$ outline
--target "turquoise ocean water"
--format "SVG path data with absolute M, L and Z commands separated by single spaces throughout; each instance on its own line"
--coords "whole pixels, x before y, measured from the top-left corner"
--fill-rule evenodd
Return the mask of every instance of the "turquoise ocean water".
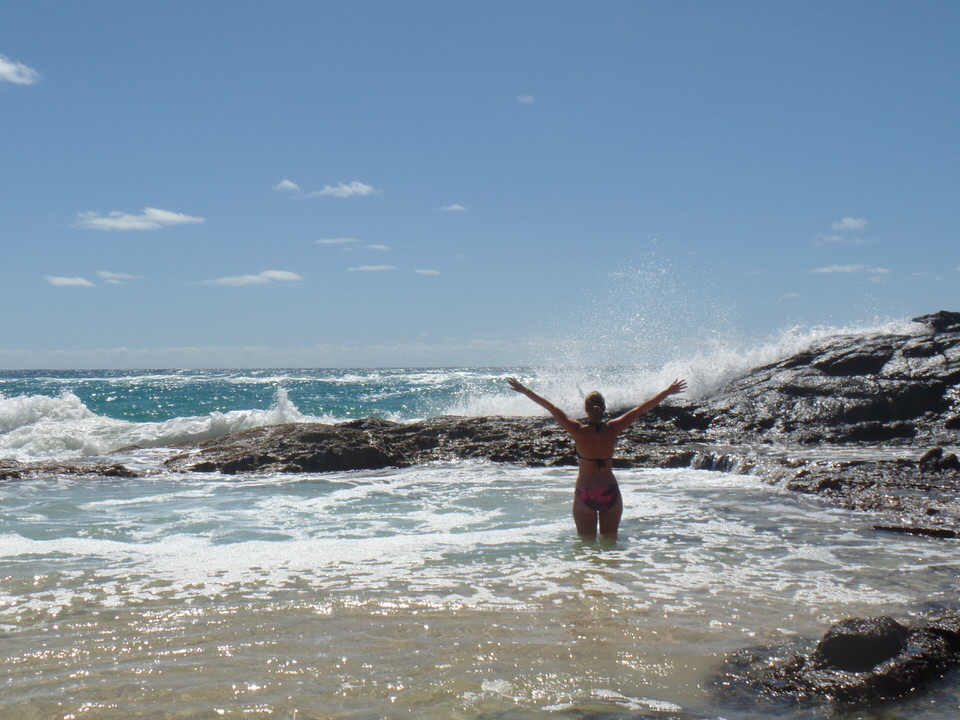
M 708 682 L 724 653 L 749 645 L 820 635 L 830 622 L 854 615 L 891 614 L 903 620 L 923 609 L 956 606 L 957 547 L 934 539 L 881 536 L 870 529 L 876 517 L 826 508 L 746 476 L 686 470 L 631 470 L 618 473 L 627 509 L 617 544 L 582 543 L 575 537 L 569 515 L 574 470 L 474 463 L 440 463 L 412 468 L 312 475 L 231 477 L 172 473 L 161 467 L 171 444 L 265 424 L 375 416 L 404 421 L 439 414 L 532 414 L 538 409 L 506 389 L 504 379 L 515 372 L 574 410 L 583 391 L 596 388 L 637 401 L 659 388 L 664 376 L 626 368 L 582 371 L 463 368 L 459 369 L 154 371 L 0 371 L 0 458 L 50 462 L 108 456 L 143 471 L 143 478 L 93 480 L 52 474 L 32 481 L 0 481 L 0 718 L 267 718 L 660 719 L 826 718 L 821 710 L 724 705 L 711 694 Z M 842 717 L 876 720 L 954 718 L 960 708 L 960 685 L 953 676 L 922 697 Z M 728 364 L 665 369 L 694 378 L 694 391 L 730 371 Z

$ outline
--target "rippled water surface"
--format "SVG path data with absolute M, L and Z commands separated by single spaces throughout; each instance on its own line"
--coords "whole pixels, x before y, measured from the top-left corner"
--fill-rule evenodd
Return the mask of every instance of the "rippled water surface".
M 956 605 L 957 545 L 942 540 L 884 535 L 871 530 L 872 516 L 821 508 L 747 477 L 696 471 L 624 471 L 620 475 L 627 512 L 616 544 L 582 543 L 574 537 L 569 513 L 572 471 L 456 463 L 390 471 L 251 479 L 164 475 L 144 479 L 80 481 L 61 478 L 0 485 L 0 679 L 0 707 L 5 718 L 585 718 L 756 718 L 767 712 L 721 704 L 709 691 L 709 679 L 725 652 L 755 644 L 820 635 L 830 622 L 853 615 L 891 614 L 903 620 L 923 607 Z M 847 716 L 872 720 L 954 718 L 960 705 L 950 678 L 922 699 Z M 814 711 L 776 710 L 784 718 L 821 717 Z

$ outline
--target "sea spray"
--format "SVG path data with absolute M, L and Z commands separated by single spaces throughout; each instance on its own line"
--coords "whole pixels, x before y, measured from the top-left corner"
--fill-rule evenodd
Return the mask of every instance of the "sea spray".
M 531 383 L 536 390 L 573 415 L 581 412 L 583 399 L 589 391 L 598 390 L 603 393 L 610 409 L 634 406 L 660 391 L 676 378 L 685 378 L 689 388 L 682 398 L 694 401 L 718 391 L 729 382 L 754 368 L 773 363 L 809 348 L 823 339 L 837 335 L 871 336 L 881 334 L 915 335 L 928 331 L 925 327 L 912 322 L 896 321 L 866 328 L 802 327 L 789 328 L 766 340 L 754 343 L 739 343 L 730 338 L 715 338 L 657 366 L 623 364 L 606 366 L 565 365 L 559 361 L 513 371 L 526 383 Z M 443 412 L 472 416 L 495 415 L 534 415 L 544 413 L 540 408 L 507 388 L 502 375 L 489 377 L 474 393 L 466 392 Z
M 570 413 L 579 414 L 585 393 L 599 389 L 612 409 L 633 406 L 661 390 L 675 378 L 686 378 L 689 389 L 682 399 L 696 402 L 751 368 L 773 362 L 800 351 L 831 335 L 917 334 L 925 328 L 904 322 L 869 328 L 792 328 L 765 342 L 741 345 L 730 338 L 715 338 L 658 365 L 625 364 L 600 366 L 569 365 L 559 356 L 549 363 L 527 368 L 439 368 L 162 371 L 0 372 L 0 456 L 24 461 L 65 459 L 100 455 L 128 446 L 160 448 L 187 441 L 207 440 L 254 427 L 294 422 L 336 423 L 364 417 L 378 417 L 403 423 L 443 414 L 471 416 L 542 414 L 542 409 L 509 389 L 505 379 L 514 374 Z

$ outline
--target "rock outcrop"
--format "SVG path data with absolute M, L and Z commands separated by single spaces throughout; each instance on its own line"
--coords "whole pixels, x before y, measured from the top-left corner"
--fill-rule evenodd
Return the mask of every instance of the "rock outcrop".
M 960 444 L 960 313 L 941 312 L 917 318 L 912 333 L 865 336 L 834 336 L 782 361 L 757 368 L 697 402 L 675 399 L 643 417 L 620 441 L 614 467 L 690 467 L 749 473 L 851 509 L 888 511 L 902 517 L 893 527 L 908 527 L 946 537 L 960 529 L 960 460 L 948 448 Z M 263 427 L 186 447 L 166 464 L 177 471 L 261 472 L 316 472 L 403 466 L 440 460 L 474 459 L 535 465 L 576 465 L 571 440 L 550 418 L 438 417 L 406 424 L 370 418 L 335 425 L 305 424 Z M 843 459 L 837 448 L 902 448 L 897 457 Z M 828 445 L 820 458 L 798 451 Z
M 845 706 L 863 706 L 903 697 L 939 679 L 960 662 L 960 614 L 952 613 L 925 620 L 909 628 L 886 616 L 849 619 L 836 624 L 814 645 L 802 642 L 744 649 L 729 655 L 712 683 L 718 694 L 726 700 L 758 696 L 772 700 L 820 704 L 825 702 Z
M 692 414 L 709 431 L 713 440 L 732 442 L 782 442 L 790 444 L 839 443 L 885 443 L 939 445 L 957 442 L 960 417 L 960 313 L 941 312 L 916 318 L 914 322 L 927 328 L 927 333 L 862 336 L 835 336 L 823 339 L 804 351 L 767 366 L 754 369 L 704 401 Z

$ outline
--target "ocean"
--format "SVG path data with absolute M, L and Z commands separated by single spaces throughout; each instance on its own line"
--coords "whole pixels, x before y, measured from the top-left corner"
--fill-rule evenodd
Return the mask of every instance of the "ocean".
M 0 482 L 0 719 L 30 720 L 255 718 L 368 720 L 374 718 L 538 720 L 742 720 L 775 714 L 786 720 L 827 717 L 823 710 L 726 704 L 711 692 L 710 679 L 726 653 L 753 645 L 820 636 L 829 624 L 845 617 L 888 614 L 903 620 L 924 609 L 956 606 L 956 546 L 936 539 L 873 533 L 874 516 L 830 508 L 747 476 L 692 470 L 619 470 L 626 510 L 617 542 L 579 541 L 569 514 L 575 470 L 463 461 L 407 468 L 319 474 L 231 476 L 174 473 L 162 467 L 174 443 L 267 424 L 376 416 L 403 421 L 443 414 L 534 414 L 540 410 L 505 386 L 513 373 L 573 411 L 584 391 L 597 388 L 624 402 L 649 397 L 671 373 L 690 375 L 694 395 L 758 358 L 786 352 L 796 338 L 775 348 L 652 371 L 629 368 L 489 368 L 311 370 L 0 371 L 0 458 L 52 463 L 106 457 L 142 472 L 142 477 L 94 479 L 63 475 Z M 960 683 L 950 677 L 918 698 L 841 715 L 855 720 L 937 720 L 957 717 Z

